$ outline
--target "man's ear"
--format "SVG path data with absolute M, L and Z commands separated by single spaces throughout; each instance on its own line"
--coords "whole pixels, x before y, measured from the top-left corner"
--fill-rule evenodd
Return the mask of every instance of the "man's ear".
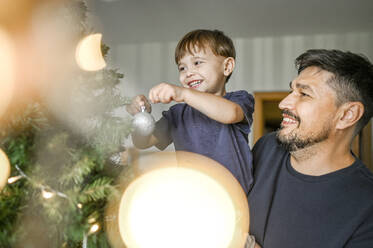
M 224 74 L 227 78 L 233 71 L 235 66 L 235 59 L 233 57 L 229 57 L 224 60 Z
M 360 102 L 347 102 L 340 107 L 340 113 L 338 122 L 336 128 L 339 129 L 344 129 L 352 126 L 356 124 L 361 118 L 364 112 L 364 107 L 362 103 Z

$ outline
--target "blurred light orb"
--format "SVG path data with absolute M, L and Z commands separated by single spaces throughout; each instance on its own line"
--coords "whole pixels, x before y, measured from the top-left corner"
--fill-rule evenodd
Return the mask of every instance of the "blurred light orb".
M 120 201 L 119 212 L 119 231 L 124 242 L 128 248 L 192 248 L 243 248 L 245 243 L 249 229 L 249 211 L 247 199 L 240 185 L 230 172 L 218 163 L 208 158 L 198 154 L 178 151 L 179 152 L 165 152 L 157 153 L 147 161 L 152 161 L 151 169 L 147 170 L 127 187 Z
M 85 37 L 78 43 L 76 50 L 76 61 L 79 67 L 84 70 L 89 71 L 95 71 L 103 69 L 107 65 L 103 57 L 101 50 L 101 44 L 102 34 L 96 33 L 97 34 L 92 34 Z
M 7 33 L 0 28 L 0 117 L 6 110 L 12 98 L 14 89 L 15 77 L 15 54 L 14 43 L 11 39 Z
M 0 190 L 4 189 L 3 188 L 7 183 L 8 177 L 9 179 L 11 169 L 10 167 L 10 163 L 7 156 L 4 151 L 0 149 Z

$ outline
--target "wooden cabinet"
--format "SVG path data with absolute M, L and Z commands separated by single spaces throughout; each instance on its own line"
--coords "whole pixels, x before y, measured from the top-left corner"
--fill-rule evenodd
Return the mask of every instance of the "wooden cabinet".
M 254 144 L 259 138 L 265 134 L 270 132 L 275 131 L 279 128 L 282 119 L 281 115 L 281 111 L 279 110 L 278 105 L 283 98 L 287 96 L 288 92 L 275 91 L 273 92 L 254 92 L 255 102 L 254 122 L 253 129 L 253 136 Z M 352 147 L 352 150 L 356 156 L 357 156 L 373 171 L 372 139 L 372 119 L 354 140 Z

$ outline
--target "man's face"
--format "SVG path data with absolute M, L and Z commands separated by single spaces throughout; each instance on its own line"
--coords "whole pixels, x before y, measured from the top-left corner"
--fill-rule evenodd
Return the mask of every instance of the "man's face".
M 186 53 L 180 60 L 178 64 L 179 76 L 180 83 L 187 88 L 192 88 L 199 91 L 206 92 L 221 96 L 225 94 L 225 87 L 226 75 L 224 75 L 224 68 L 225 58 L 221 56 L 217 56 L 212 52 L 210 48 L 206 48 L 205 50 L 201 49 L 195 49 L 194 54 Z
M 313 66 L 305 69 L 292 81 L 290 85 L 292 92 L 280 102 L 279 107 L 282 111 L 283 118 L 280 129 L 277 134 L 278 140 L 290 151 L 294 151 L 305 148 L 324 141 L 328 139 L 335 126 L 336 113 L 337 107 L 335 103 L 336 99 L 336 94 L 334 90 L 327 85 L 327 80 L 331 78 L 334 74 Z

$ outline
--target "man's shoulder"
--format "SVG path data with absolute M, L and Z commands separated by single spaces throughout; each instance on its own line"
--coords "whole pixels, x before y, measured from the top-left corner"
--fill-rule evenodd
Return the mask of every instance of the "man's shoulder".
M 258 164 L 268 164 L 266 163 L 274 164 L 274 161 L 283 161 L 283 158 L 287 157 L 289 154 L 278 142 L 276 137 L 276 133 L 272 132 L 261 137 L 255 144 L 252 150 L 254 161 Z
M 364 182 L 367 188 L 367 190 L 371 191 L 372 195 L 373 193 L 373 173 L 360 159 L 356 159 L 356 167 L 358 172 L 359 178 L 359 182 Z
M 271 132 L 259 138 L 255 144 L 253 149 L 259 149 L 265 147 L 271 147 L 276 148 L 280 146 L 281 145 L 277 142 L 276 133 L 277 132 Z

